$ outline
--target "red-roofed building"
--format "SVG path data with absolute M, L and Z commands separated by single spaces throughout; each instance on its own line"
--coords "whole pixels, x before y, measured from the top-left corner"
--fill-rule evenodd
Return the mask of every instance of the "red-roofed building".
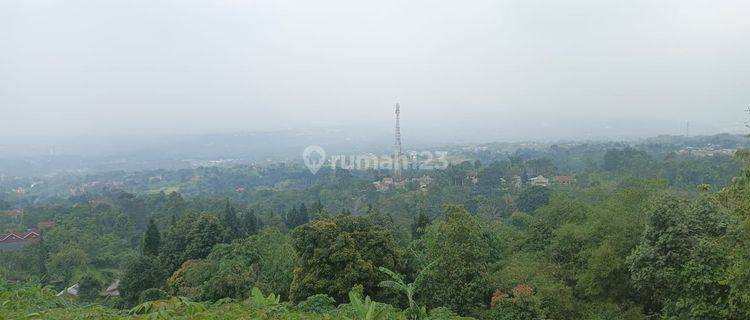
M 553 178 L 553 182 L 559 184 L 571 184 L 575 182 L 575 181 L 574 177 L 570 176 L 556 176 L 554 177 Z
M 19 248 L 31 243 L 38 241 L 40 234 L 35 230 L 29 230 L 29 231 L 18 233 L 0 234 L 0 249 L 4 249 L 8 248 L 12 249 L 15 248 Z

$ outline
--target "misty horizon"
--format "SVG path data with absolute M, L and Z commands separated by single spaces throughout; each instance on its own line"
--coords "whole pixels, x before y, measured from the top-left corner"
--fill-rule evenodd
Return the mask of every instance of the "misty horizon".
M 639 1 L 617 4 L 581 0 L 562 3 L 506 1 L 468 5 L 454 1 L 360 4 L 334 0 L 315 4 L 290 1 L 162 2 L 135 1 L 102 5 L 96 1 L 11 1 L 0 3 L 0 19 L 7 26 L 0 34 L 0 139 L 23 144 L 33 140 L 89 140 L 144 136 L 202 135 L 216 133 L 353 128 L 386 132 L 392 128 L 392 105 L 402 104 L 404 139 L 429 143 L 434 141 L 467 142 L 574 139 L 621 139 L 685 133 L 689 121 L 692 134 L 742 133 L 746 107 L 750 102 L 748 87 L 750 44 L 746 40 L 750 32 L 750 5 L 742 1 L 709 2 Z

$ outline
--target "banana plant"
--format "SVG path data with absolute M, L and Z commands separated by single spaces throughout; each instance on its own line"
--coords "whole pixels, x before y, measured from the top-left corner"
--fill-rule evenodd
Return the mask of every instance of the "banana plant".
M 384 273 L 388 275 L 393 280 L 389 280 L 381 281 L 379 284 L 380 287 L 387 288 L 406 294 L 409 304 L 409 308 L 413 308 L 418 306 L 414 300 L 415 287 L 415 283 L 411 283 L 407 284 L 404 281 L 403 276 L 389 269 L 384 267 L 380 267 L 379 270 Z
M 138 305 L 129 311 L 129 315 L 141 315 L 149 319 L 173 319 L 177 314 L 185 315 L 190 317 L 207 310 L 206 306 L 201 303 L 193 302 L 186 298 L 182 297 L 172 297 L 165 299 L 145 302 Z
M 372 301 L 368 295 L 362 300 L 359 295 L 352 290 L 349 294 L 350 305 L 354 311 L 356 316 L 356 320 L 379 320 L 386 319 L 387 314 L 385 309 L 378 306 L 376 302 Z
M 384 267 L 380 267 L 379 270 L 389 276 L 392 280 L 386 280 L 379 283 L 379 286 L 385 288 L 389 288 L 393 290 L 401 292 L 406 295 L 409 305 L 409 313 L 411 319 L 425 319 L 426 310 L 424 307 L 420 308 L 417 304 L 414 299 L 417 283 L 419 283 L 425 271 L 429 269 L 434 263 L 434 261 L 421 270 L 414 282 L 410 283 L 405 283 L 403 275 Z
M 276 306 L 280 304 L 280 297 L 272 293 L 265 297 L 259 288 L 253 287 L 251 294 L 251 300 L 254 304 L 258 306 L 267 307 Z

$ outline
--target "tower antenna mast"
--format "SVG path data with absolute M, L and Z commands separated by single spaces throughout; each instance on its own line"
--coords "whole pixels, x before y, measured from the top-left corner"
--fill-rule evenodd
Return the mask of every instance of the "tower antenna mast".
M 401 141 L 400 122 L 400 105 L 397 103 L 395 106 L 395 133 L 394 170 L 394 181 L 402 181 L 402 169 L 401 165 L 402 147 Z

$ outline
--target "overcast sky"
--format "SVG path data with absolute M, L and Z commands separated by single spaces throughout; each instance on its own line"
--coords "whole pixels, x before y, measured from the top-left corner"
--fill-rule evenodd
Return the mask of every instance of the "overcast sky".
M 391 124 L 393 103 L 401 102 L 405 134 L 439 137 L 454 135 L 479 141 L 683 133 L 688 120 L 696 134 L 741 129 L 750 100 L 750 1 L 556 0 L 479 1 L 405 0 L 353 1 L 223 0 L 56 0 L 0 0 L 0 133 L 5 139 L 35 136 L 88 136 L 228 132 L 342 126 L 387 128 Z

